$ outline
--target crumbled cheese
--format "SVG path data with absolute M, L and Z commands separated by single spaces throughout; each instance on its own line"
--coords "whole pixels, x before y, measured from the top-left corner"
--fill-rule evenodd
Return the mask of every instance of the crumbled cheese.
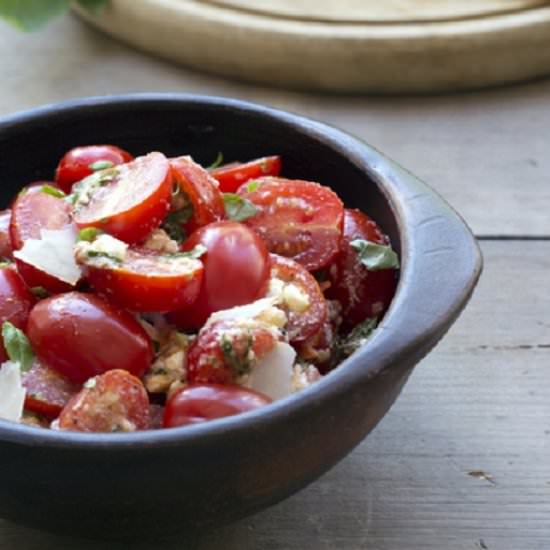
M 206 323 L 206 327 L 214 322 L 241 319 L 258 319 L 277 328 L 283 328 L 286 323 L 286 315 L 280 310 L 274 311 L 278 308 L 274 307 L 276 300 L 273 298 L 264 298 L 249 304 L 215 312 L 209 318 Z
M 128 248 L 128 244 L 107 234 L 102 234 L 92 242 L 82 241 L 78 243 L 77 247 L 80 249 L 84 248 L 87 254 L 94 253 L 103 254 L 108 256 L 121 262 L 125 260 Z
M 171 254 L 179 252 L 179 245 L 175 240 L 171 239 L 169 235 L 164 230 L 159 228 L 154 230 L 143 244 L 143 246 L 149 249 Z
M 310 305 L 309 296 L 296 284 L 289 282 L 288 283 L 276 277 L 272 277 L 270 280 L 267 296 L 275 300 L 275 303 L 284 307 L 290 311 L 298 313 L 302 313 L 308 309 Z
M 14 252 L 14 257 L 41 270 L 58 279 L 74 286 L 81 277 L 81 270 L 75 260 L 73 251 L 77 236 L 76 227 L 71 224 L 57 230 L 41 229 L 41 239 L 27 239 L 20 250 Z
M 2 364 L 0 368 L 0 418 L 17 422 L 21 422 L 26 391 L 22 384 L 20 366 L 18 362 L 8 361 Z
M 292 384 L 293 392 L 297 392 L 308 387 L 321 378 L 321 375 L 317 368 L 313 365 L 295 365 L 293 369 Z

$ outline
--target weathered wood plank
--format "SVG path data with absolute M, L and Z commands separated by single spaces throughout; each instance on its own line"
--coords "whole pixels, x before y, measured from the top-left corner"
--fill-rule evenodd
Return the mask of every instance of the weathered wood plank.
M 93 31 L 74 19 L 64 18 L 37 34 L 21 34 L 3 26 L 0 35 L 0 64 L 3 79 L 0 94 L 0 115 L 45 103 L 86 95 L 108 94 L 135 91 L 174 91 L 228 95 L 270 104 L 317 118 L 341 127 L 368 141 L 400 162 L 440 191 L 466 218 L 477 234 L 534 235 L 550 235 L 550 187 L 547 176 L 550 172 L 550 157 L 547 153 L 550 122 L 550 81 L 463 95 L 415 98 L 346 98 L 296 93 L 240 84 L 186 70 L 133 51 Z
M 550 546 L 550 312 L 547 301 L 550 296 L 550 243 L 490 242 L 482 244 L 486 259 L 486 270 L 470 307 L 436 350 L 418 366 L 396 405 L 367 440 L 333 470 L 302 492 L 268 511 L 195 541 L 187 541 L 186 548 L 238 550 L 267 549 L 301 550 L 309 548 L 352 550 L 473 550 L 485 547 L 495 550 L 548 550 Z M 51 536 L 0 521 L 0 547 L 4 550 L 42 550 L 70 548 L 114 550 L 122 545 L 102 544 Z M 169 550 L 183 547 L 180 539 L 162 546 Z M 132 548 L 157 548 L 154 543 L 143 543 Z

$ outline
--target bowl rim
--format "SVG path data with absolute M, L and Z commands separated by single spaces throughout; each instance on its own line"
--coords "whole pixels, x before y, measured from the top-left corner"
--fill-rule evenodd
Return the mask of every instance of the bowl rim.
M 321 142 L 345 157 L 376 184 L 387 201 L 396 219 L 401 243 L 401 272 L 395 295 L 388 310 L 368 341 L 356 352 L 310 387 L 267 406 L 246 413 L 201 424 L 165 429 L 140 431 L 129 433 L 87 433 L 58 431 L 30 426 L 0 419 L 0 441 L 32 446 L 46 446 L 52 448 L 91 449 L 112 451 L 139 448 L 144 450 L 164 447 L 214 443 L 230 433 L 235 437 L 243 437 L 255 429 L 268 429 L 270 425 L 320 405 L 327 398 L 345 394 L 350 387 L 374 378 L 388 369 L 398 367 L 383 352 L 376 361 L 368 361 L 380 340 L 386 340 L 403 304 L 404 284 L 412 268 L 410 260 L 413 248 L 407 236 L 399 205 L 399 189 L 394 180 L 391 162 L 378 151 L 351 135 L 325 123 L 286 111 L 238 99 L 206 95 L 171 93 L 136 93 L 111 96 L 93 96 L 50 104 L 13 114 L 0 118 L 0 135 L 11 128 L 53 117 L 66 117 L 84 110 L 90 111 L 121 107 L 138 109 L 142 105 L 152 106 L 187 105 L 231 110 L 283 124 Z

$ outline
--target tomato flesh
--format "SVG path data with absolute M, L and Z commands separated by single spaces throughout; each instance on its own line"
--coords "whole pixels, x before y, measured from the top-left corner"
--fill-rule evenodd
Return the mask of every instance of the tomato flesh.
M 7 209 L 0 211 L 0 258 L 11 259 L 13 254 L 12 246 L 11 241 L 9 230 L 11 219 L 11 209 Z
M 370 271 L 361 263 L 358 252 L 351 246 L 351 242 L 357 239 L 362 239 L 385 245 L 389 244 L 389 240 L 374 221 L 358 210 L 345 210 L 344 239 L 342 249 L 336 260 L 329 268 L 327 272 L 331 285 L 326 292 L 327 297 L 338 300 L 342 306 L 343 327 L 351 328 L 368 318 L 379 317 L 386 311 L 394 295 L 397 282 L 396 269 L 390 269 L 375 271 Z
M 119 165 L 129 162 L 134 159 L 131 154 L 124 150 L 114 145 L 88 145 L 74 148 L 68 151 L 61 159 L 56 170 L 56 182 L 64 192 L 69 193 L 73 184 L 83 179 L 95 171 L 90 166 L 97 162 L 106 161 L 115 165 Z
M 219 182 L 221 192 L 236 192 L 241 185 L 252 179 L 268 176 L 279 176 L 281 169 L 281 158 L 277 155 L 257 159 L 244 163 L 232 163 L 210 170 L 210 174 Z
M 75 202 L 74 221 L 80 229 L 87 227 L 96 227 L 119 239 L 131 244 L 145 239 L 162 221 L 169 210 L 172 185 L 172 179 L 169 162 L 163 154 L 156 151 L 120 166 L 96 172 L 78 184 L 73 191 Z
M 302 266 L 296 262 L 278 255 L 271 254 L 271 277 L 282 281 L 287 289 L 289 284 L 305 298 L 304 304 L 298 307 L 292 307 L 292 301 L 283 301 L 279 306 L 286 311 L 288 322 L 286 328 L 290 342 L 297 342 L 305 340 L 317 332 L 323 324 L 327 316 L 327 306 L 325 298 L 315 278 Z
M 219 418 L 230 416 L 253 410 L 271 403 L 271 399 L 263 394 L 234 385 L 208 384 L 200 384 L 181 388 L 171 396 L 166 405 L 163 424 L 165 428 L 201 423 Z
M 202 167 L 187 156 L 174 159 L 170 161 L 173 176 L 175 181 L 186 198 L 191 203 L 193 212 L 190 220 L 184 224 L 183 229 L 188 233 L 211 223 L 225 218 L 225 210 L 223 197 L 218 188 L 217 181 Z
M 204 269 L 200 260 L 188 258 L 179 258 L 172 255 L 164 255 L 145 249 L 129 249 L 123 262 L 119 264 L 111 261 L 93 258 L 85 261 L 86 279 L 96 290 L 110 301 L 130 310 L 140 312 L 166 312 L 178 310 L 190 305 L 196 300 L 200 290 Z
M 324 267 L 334 259 L 339 251 L 342 238 L 343 214 L 343 204 L 335 193 L 328 188 L 312 182 L 279 178 L 259 178 L 252 189 L 247 183 L 239 188 L 238 193 L 256 206 L 258 210 L 256 215 L 246 220 L 246 224 L 258 233 L 266 243 L 271 252 L 293 259 L 311 271 Z
M 58 422 L 58 429 L 65 430 L 87 432 L 126 432 L 149 429 L 150 420 L 149 400 L 145 388 L 140 380 L 125 370 L 116 369 L 97 376 L 88 381 L 80 392 L 71 399 L 62 410 Z
M 126 370 L 140 378 L 150 366 L 153 356 L 151 341 L 138 321 L 126 311 L 120 310 L 108 302 L 94 295 L 75 292 L 71 292 L 44 299 L 36 304 L 30 313 L 27 325 L 27 335 L 33 349 L 39 358 L 49 366 L 76 383 L 81 383 L 94 376 L 115 368 Z
M 7 321 L 11 323 L 18 328 L 23 329 L 25 328 L 31 309 L 35 302 L 34 296 L 30 293 L 21 276 L 11 267 L 2 267 L 0 270 L 0 330 L 3 323 Z M 2 340 L 0 337 L 0 362 L 6 361 L 8 357 Z
M 229 221 L 222 221 L 210 224 L 194 232 L 184 244 L 183 250 L 191 250 L 198 245 L 206 246 L 207 251 L 201 258 L 204 265 L 204 274 L 198 297 L 192 306 L 170 315 L 170 320 L 180 328 L 200 328 L 213 312 L 253 302 L 266 292 L 270 269 L 270 259 L 265 245 L 258 235 L 241 223 Z

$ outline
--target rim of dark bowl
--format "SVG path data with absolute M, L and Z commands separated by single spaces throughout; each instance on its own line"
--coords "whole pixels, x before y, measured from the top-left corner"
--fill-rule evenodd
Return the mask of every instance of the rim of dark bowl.
M 310 387 L 257 410 L 196 425 L 165 429 L 140 431 L 129 433 L 82 433 L 39 428 L 0 419 L 0 440 L 27 446 L 36 446 L 104 449 L 110 451 L 132 448 L 151 449 L 157 447 L 178 446 L 214 440 L 227 437 L 229 432 L 235 436 L 244 435 L 254 428 L 269 429 L 269 425 L 299 413 L 337 394 L 344 394 L 349 387 L 379 375 L 388 368 L 396 368 L 396 358 L 404 356 L 423 343 L 428 343 L 430 349 L 442 335 L 435 328 L 441 324 L 451 324 L 469 298 L 481 271 L 481 255 L 474 239 L 464 221 L 432 190 L 374 148 L 346 132 L 327 124 L 297 114 L 251 102 L 211 95 L 168 93 L 135 93 L 110 96 L 94 96 L 50 104 L 0 117 L 0 134 L 12 127 L 45 117 L 68 116 L 81 110 L 100 111 L 105 107 L 129 107 L 140 104 L 193 104 L 215 108 L 235 110 L 255 115 L 261 120 L 273 119 L 295 128 L 335 150 L 368 176 L 380 189 L 396 218 L 401 242 L 401 266 L 399 282 L 392 303 L 374 333 L 360 349 Z M 406 305 L 414 251 L 402 214 L 400 191 L 396 184 L 399 177 L 410 177 L 450 211 L 463 226 L 465 238 L 471 238 L 472 270 L 469 282 L 461 296 L 454 296 L 454 300 L 428 323 L 422 343 L 416 335 L 399 344 L 400 334 L 395 334 L 402 305 Z M 383 349 L 396 341 L 396 350 Z

